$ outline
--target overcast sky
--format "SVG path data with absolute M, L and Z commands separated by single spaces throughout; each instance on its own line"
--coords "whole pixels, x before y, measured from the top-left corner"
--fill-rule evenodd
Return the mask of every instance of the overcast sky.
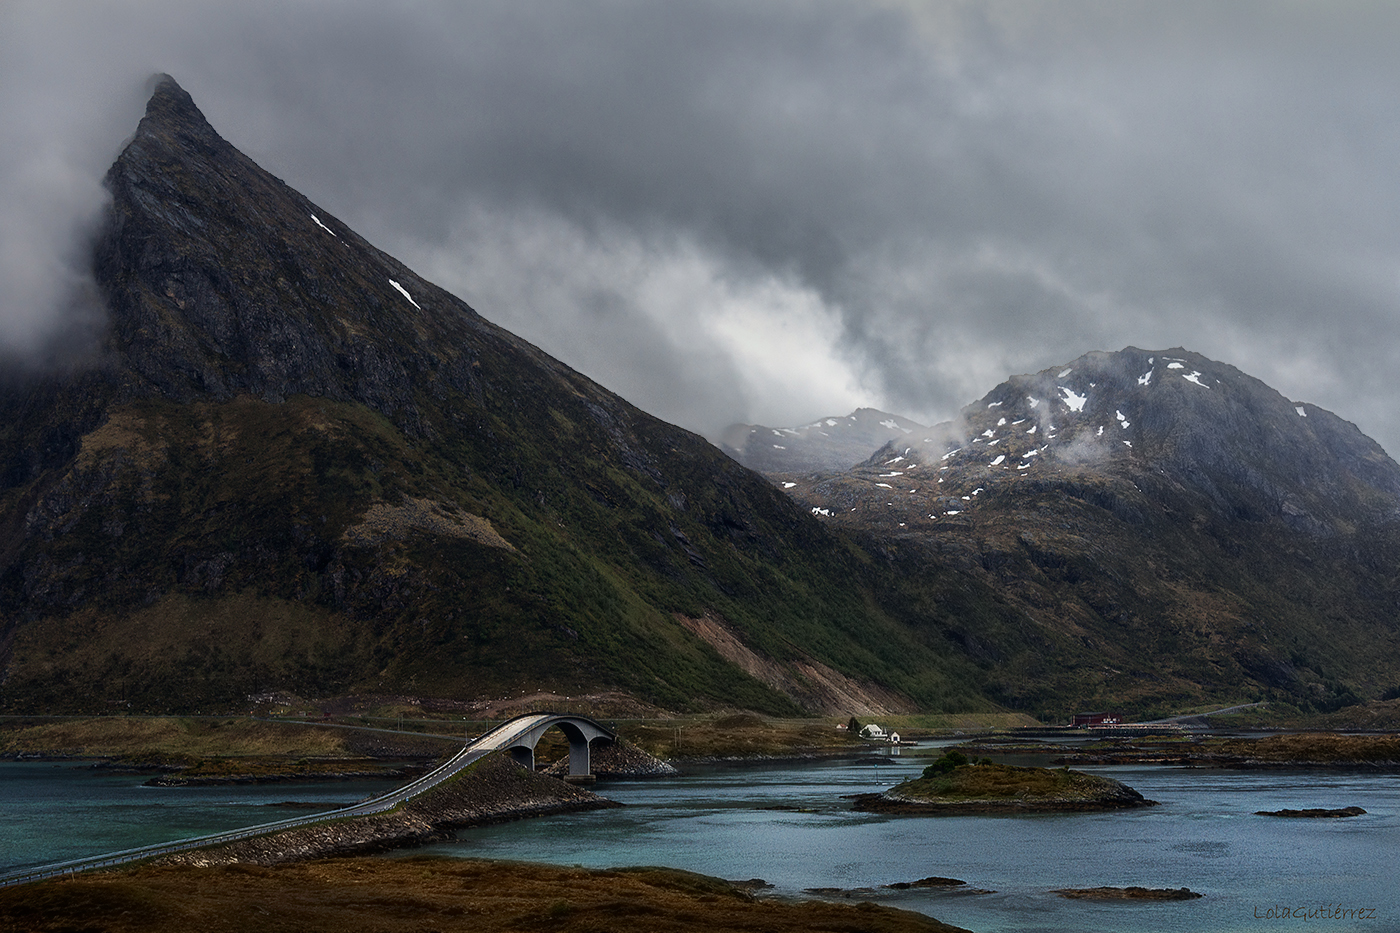
M 947 418 L 1012 373 L 1034 372 L 1096 349 L 1187 347 L 1256 375 L 1293 399 L 1317 403 L 1357 423 L 1394 454 L 1400 447 L 1400 3 L 1335 1 L 1010 2 L 559 0 L 555 2 L 63 2 L 0 1 L 0 346 L 32 350 L 65 324 L 81 274 L 82 232 L 102 207 L 101 175 L 139 119 L 152 72 L 174 74 L 225 138 L 371 240 L 503 325 L 655 414 L 713 437 L 733 420 L 789 426 L 869 404 L 929 423 Z

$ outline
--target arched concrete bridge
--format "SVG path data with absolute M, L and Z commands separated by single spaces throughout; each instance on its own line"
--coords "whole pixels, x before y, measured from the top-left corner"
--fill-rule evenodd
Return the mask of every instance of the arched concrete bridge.
M 525 727 L 517 737 L 504 746 L 515 760 L 534 771 L 534 750 L 540 739 L 549 729 L 558 727 L 569 741 L 569 777 L 585 776 L 591 774 L 591 746 L 596 740 L 611 743 L 616 739 L 615 734 L 586 717 L 552 713 L 541 713 L 518 717 L 505 724 L 519 723 Z M 524 720 L 537 720 L 528 725 Z
M 616 734 L 588 718 L 569 714 L 547 712 L 521 715 L 502 723 L 472 740 L 459 752 L 433 771 L 391 792 L 345 808 L 223 832 L 10 872 L 0 875 L 0 887 L 157 857 L 179 851 L 205 847 L 268 834 L 327 820 L 366 815 L 387 811 L 441 783 L 488 754 L 503 750 L 533 770 L 535 746 L 548 730 L 557 726 L 569 740 L 570 776 L 591 774 L 591 746 L 596 742 L 609 743 L 616 740 Z

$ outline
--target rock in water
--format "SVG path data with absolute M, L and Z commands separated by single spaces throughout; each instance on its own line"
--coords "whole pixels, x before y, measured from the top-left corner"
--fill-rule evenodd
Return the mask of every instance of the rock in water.
M 1255 811 L 1255 815 L 1260 815 L 1291 818 L 1344 818 L 1364 815 L 1368 811 L 1358 806 L 1350 806 L 1343 808 L 1336 808 L 1282 809 L 1274 811 Z

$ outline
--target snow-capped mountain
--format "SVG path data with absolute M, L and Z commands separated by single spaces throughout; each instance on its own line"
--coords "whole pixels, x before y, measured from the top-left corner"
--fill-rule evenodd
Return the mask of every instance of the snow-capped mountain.
M 1400 501 L 1400 467 L 1352 424 L 1317 406 L 1291 400 L 1237 369 L 1179 348 L 1159 352 L 1130 348 L 1114 353 L 1093 352 L 1062 366 L 1008 380 L 962 411 L 959 419 L 891 441 L 852 472 L 898 500 L 900 513 L 926 522 L 970 511 L 987 491 L 1006 489 L 1021 481 L 1113 473 L 1140 474 L 1148 485 L 1167 480 L 1201 496 L 1218 514 L 1257 520 L 1277 519 L 1301 531 L 1324 534 L 1344 528 L 1359 518 L 1392 514 Z
M 1158 351 L 1129 348 L 1115 353 L 1095 352 L 1035 374 L 1012 377 L 963 410 L 959 419 L 889 443 L 857 468 L 828 474 L 777 477 L 820 521 L 852 531 L 867 548 L 883 553 L 933 606 L 953 597 L 948 570 L 992 586 L 1022 624 L 972 620 L 946 631 L 973 651 L 985 650 L 1001 698 L 1035 704 L 1051 680 L 1061 693 L 1171 695 L 1187 681 L 1237 683 L 1243 696 L 1289 696 L 1288 702 L 1329 706 L 1392 688 L 1400 651 L 1400 466 L 1354 425 L 1315 405 L 1291 400 L 1238 369 L 1180 348 Z
M 925 426 L 900 416 L 869 408 L 861 408 L 849 415 L 825 417 L 800 427 L 779 428 L 750 424 L 735 424 L 726 429 L 720 443 L 721 449 L 749 468 L 767 473 L 845 470 L 865 460 L 885 444 L 915 437 L 928 430 Z

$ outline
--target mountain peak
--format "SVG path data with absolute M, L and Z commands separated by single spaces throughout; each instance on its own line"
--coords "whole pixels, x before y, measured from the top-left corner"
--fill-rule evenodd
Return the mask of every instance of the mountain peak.
M 186 91 L 172 77 L 159 76 L 138 131 L 109 171 L 105 182 L 112 196 L 109 230 L 98 250 L 97 279 L 108 301 L 111 324 L 108 353 L 127 395 L 223 400 L 243 393 L 274 402 L 297 394 L 361 401 L 413 431 L 418 420 L 412 372 L 437 370 L 446 359 L 459 387 L 469 384 L 460 333 L 481 323 L 466 305 L 421 279 L 401 263 L 371 246 L 338 220 L 256 164 L 217 134 Z
M 171 75 L 162 73 L 152 76 L 152 92 L 147 104 L 146 113 L 137 129 L 137 136 L 149 135 L 207 152 L 232 148 L 213 128 L 190 96 Z
M 661 422 L 473 312 L 223 141 L 174 79 L 159 76 L 139 128 L 106 175 L 111 208 L 94 246 L 94 280 L 109 312 L 101 365 L 28 386 L 0 385 L 0 709 L 18 703 L 233 704 L 268 688 L 466 698 L 543 685 L 573 695 L 602 684 L 676 707 L 720 703 L 789 714 L 808 708 L 844 713 L 907 708 L 932 696 L 914 673 L 949 666 L 911 633 L 850 634 L 852 617 L 886 623 L 851 578 L 848 549 L 778 491 L 689 432 Z M 51 650 L 66 656 L 64 673 L 40 666 Z M 100 648 L 86 635 L 95 617 L 107 634 Z M 745 646 L 738 662 L 714 645 Z M 743 666 L 760 658 L 762 679 Z M 74 684 L 102 684 L 87 697 Z

